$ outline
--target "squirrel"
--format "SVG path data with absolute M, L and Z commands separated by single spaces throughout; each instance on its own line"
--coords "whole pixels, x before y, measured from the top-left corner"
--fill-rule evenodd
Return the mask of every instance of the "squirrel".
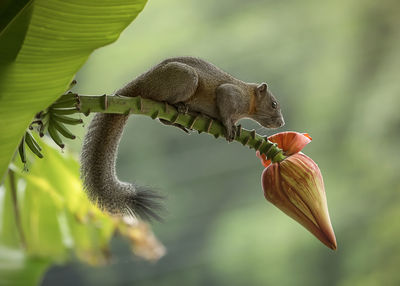
M 220 121 L 226 129 L 226 140 L 231 141 L 235 138 L 236 132 L 235 122 L 243 118 L 249 118 L 268 128 L 277 128 L 284 125 L 279 103 L 269 90 L 266 83 L 257 84 L 244 82 L 235 78 L 214 65 L 202 59 L 191 57 L 177 57 L 166 59 L 138 77 L 116 92 L 117 95 L 132 97 L 138 96 L 159 101 L 164 101 L 177 107 L 178 111 L 185 113 L 189 111 L 201 114 Z M 129 115 L 100 113 L 95 115 L 89 126 L 83 142 L 81 156 L 81 175 L 88 198 L 102 209 L 114 214 L 131 215 L 146 220 L 156 219 L 161 220 L 159 212 L 162 208 L 162 196 L 149 188 L 119 181 L 116 175 L 115 166 L 119 142 Z

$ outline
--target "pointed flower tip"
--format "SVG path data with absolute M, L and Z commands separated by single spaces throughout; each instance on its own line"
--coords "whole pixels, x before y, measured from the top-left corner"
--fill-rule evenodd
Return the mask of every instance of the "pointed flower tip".
M 324 244 L 328 247 L 333 250 L 336 250 L 337 248 L 337 244 L 335 235 L 331 224 L 329 219 L 329 215 L 326 211 L 327 216 L 328 214 L 328 219 L 324 222 L 328 224 L 326 224 L 325 228 L 321 229 L 320 229 L 322 236 L 318 235 L 315 236 Z
M 337 245 L 336 240 L 334 235 L 333 234 L 333 238 L 328 237 L 323 234 L 316 234 L 312 231 L 310 229 L 310 232 L 314 234 L 316 238 L 317 238 L 326 246 L 331 249 L 335 251 L 337 250 Z
M 335 237 L 334 236 L 332 240 L 329 240 L 331 239 L 324 241 L 320 239 L 321 242 L 329 248 L 335 251 L 337 250 L 337 245 Z
M 329 245 L 327 246 L 333 250 L 337 250 L 337 243 L 335 235 L 333 231 L 333 229 L 331 225 L 330 224 L 331 231 L 327 238 L 328 238 Z

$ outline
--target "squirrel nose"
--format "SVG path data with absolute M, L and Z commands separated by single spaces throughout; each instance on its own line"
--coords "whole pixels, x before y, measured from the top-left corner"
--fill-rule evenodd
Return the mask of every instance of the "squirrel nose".
M 281 117 L 276 120 L 278 125 L 280 126 L 278 127 L 281 127 L 285 125 L 285 122 L 283 118 Z

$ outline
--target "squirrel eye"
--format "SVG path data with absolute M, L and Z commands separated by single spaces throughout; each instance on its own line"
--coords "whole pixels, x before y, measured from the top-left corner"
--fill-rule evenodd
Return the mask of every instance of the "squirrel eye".
M 277 108 L 277 102 L 273 101 L 272 102 L 272 108 L 275 109 Z

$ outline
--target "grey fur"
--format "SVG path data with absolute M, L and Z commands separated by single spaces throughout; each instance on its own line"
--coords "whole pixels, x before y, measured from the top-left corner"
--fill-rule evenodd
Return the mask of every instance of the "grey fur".
M 165 60 L 129 83 L 117 92 L 118 95 L 133 97 L 138 96 L 159 101 L 165 101 L 171 104 L 184 104 L 191 111 L 198 112 L 221 121 L 226 128 L 228 140 L 233 140 L 235 133 L 235 123 L 242 118 L 247 117 L 255 120 L 263 126 L 270 128 L 280 127 L 284 124 L 279 105 L 274 96 L 269 92 L 266 84 L 260 84 L 246 83 L 235 78 L 213 65 L 201 59 L 189 57 L 180 57 Z M 96 114 L 89 127 L 83 143 L 81 158 L 81 174 L 88 197 L 102 208 L 112 213 L 133 214 L 144 219 L 159 218 L 158 211 L 161 207 L 160 201 L 161 196 L 150 190 L 131 184 L 119 181 L 116 175 L 115 166 L 119 142 L 128 116 L 115 114 Z M 252 110 L 251 105 L 252 99 L 254 103 Z M 274 101 L 275 108 L 272 107 Z
M 83 180 L 85 189 L 90 200 L 97 203 L 100 208 L 106 210 L 111 213 L 117 214 L 121 213 L 126 214 L 132 214 L 147 219 L 160 219 L 157 210 L 161 209 L 161 205 L 159 201 L 162 197 L 154 192 L 144 187 L 139 187 L 132 184 L 119 181 L 116 175 L 115 166 L 119 142 L 128 116 L 115 114 L 96 114 L 89 126 L 88 131 L 84 139 L 81 155 L 81 176 Z

